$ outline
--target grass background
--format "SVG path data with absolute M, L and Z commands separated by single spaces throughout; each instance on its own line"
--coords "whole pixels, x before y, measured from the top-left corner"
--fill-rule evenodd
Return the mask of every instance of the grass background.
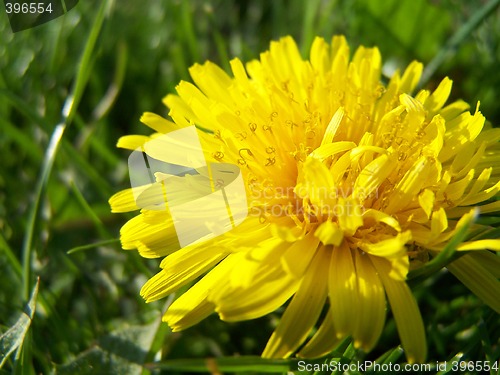
M 500 124 L 500 1 L 433 0 L 277 1 L 247 1 L 197 0 L 190 1 L 122 0 L 118 1 L 83 1 L 62 17 L 36 28 L 12 34 L 5 11 L 0 7 L 0 329 L 0 373 L 35 374 L 130 374 L 153 373 L 176 374 L 199 371 L 207 373 L 285 373 L 297 365 L 295 361 L 263 361 L 258 358 L 280 315 L 280 311 L 260 319 L 238 323 L 223 323 L 214 315 L 187 331 L 173 334 L 158 320 L 167 300 L 146 305 L 139 296 L 140 287 L 158 268 L 159 260 L 144 260 L 135 253 L 122 251 L 117 240 L 120 226 L 132 216 L 111 214 L 106 200 L 115 192 L 128 186 L 127 152 L 114 148 L 118 138 L 125 134 L 148 134 L 149 130 L 137 121 L 144 110 L 167 115 L 160 101 L 182 79 L 189 79 L 187 69 L 191 64 L 209 59 L 228 69 L 228 60 L 236 55 L 246 62 L 268 48 L 269 41 L 288 34 L 296 38 L 305 57 L 315 35 L 330 39 L 333 34 L 345 34 L 353 49 L 360 44 L 380 47 L 387 74 L 416 58 L 428 65 L 426 86 L 432 88 L 447 74 L 454 81 L 453 98 L 462 98 L 473 105 L 480 99 L 482 111 L 494 125 Z M 442 272 L 414 287 L 427 329 L 430 363 L 458 360 L 495 361 L 500 357 L 500 323 L 498 317 L 449 274 Z M 331 355 L 346 363 L 379 358 L 380 363 L 404 363 L 393 319 L 389 317 L 377 349 L 368 355 L 354 351 L 348 339 Z M 27 303 L 39 277 L 35 314 Z M 158 363 L 144 368 L 143 363 Z

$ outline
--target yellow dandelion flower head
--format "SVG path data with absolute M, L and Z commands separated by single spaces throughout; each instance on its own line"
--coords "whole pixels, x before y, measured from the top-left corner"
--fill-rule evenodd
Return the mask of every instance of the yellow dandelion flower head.
M 291 299 L 262 356 L 267 357 L 287 357 L 295 353 L 305 358 L 326 355 L 345 337 L 352 336 L 355 346 L 368 351 L 374 347 L 383 330 L 387 297 L 409 362 L 423 361 L 427 353 L 424 326 L 415 300 L 405 281 L 410 268 L 420 267 L 441 252 L 456 233 L 478 215 L 499 210 L 500 202 L 494 200 L 500 189 L 499 145 L 500 129 L 489 128 L 477 107 L 471 114 L 465 101 L 446 104 L 453 82 L 446 77 L 433 92 L 422 90 L 412 97 L 422 72 L 422 64 L 413 61 L 402 74 L 396 72 L 385 86 L 381 79 L 382 60 L 378 48 L 359 47 L 351 58 L 346 38 L 335 35 L 329 45 L 323 38 L 314 39 L 308 61 L 302 58 L 291 36 L 272 43 L 269 50 L 244 66 L 238 58 L 231 61 L 232 76 L 210 62 L 189 69 L 194 84 L 182 81 L 176 88 L 177 94 L 164 97 L 172 122 L 149 112 L 140 120 L 157 132 L 151 136 L 124 136 L 117 146 L 140 151 L 159 160 L 166 154 L 184 160 L 197 151 L 182 148 L 182 142 L 146 147 L 151 141 L 175 131 L 190 129 L 197 137 L 207 166 L 221 164 L 239 171 L 245 197 L 245 216 L 235 224 L 236 212 L 229 212 L 231 227 L 215 230 L 221 212 L 199 203 L 190 206 L 187 218 L 219 234 L 185 242 L 178 236 L 179 216 L 172 215 L 173 207 L 218 191 L 216 178 L 205 169 L 196 167 L 197 173 L 171 177 L 168 200 L 162 183 L 169 172 L 155 171 L 156 189 L 139 205 L 133 188 L 114 195 L 109 202 L 116 213 L 141 208 L 141 213 L 124 225 L 120 233 L 123 249 L 137 249 L 145 257 L 165 257 L 161 263 L 162 270 L 145 284 L 141 293 L 148 302 L 162 298 L 195 279 L 205 275 L 171 305 L 163 317 L 175 332 L 193 325 L 215 311 L 225 321 L 252 319 L 270 313 Z M 468 252 L 447 267 L 492 308 L 500 312 L 499 260 L 490 250 L 500 250 L 500 240 L 488 238 L 488 227 L 474 223 L 474 235 L 456 249 Z M 157 198 L 167 201 L 166 208 L 157 209 Z

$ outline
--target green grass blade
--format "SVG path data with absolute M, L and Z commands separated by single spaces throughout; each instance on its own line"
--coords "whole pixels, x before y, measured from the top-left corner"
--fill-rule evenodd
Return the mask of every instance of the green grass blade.
M 78 104 L 80 100 L 90 73 L 90 60 L 100 31 L 104 20 L 105 10 L 109 1 L 103 1 L 99 10 L 92 28 L 83 53 L 72 91 L 65 103 L 63 109 L 63 120 L 55 127 L 46 151 L 39 178 L 38 179 L 35 191 L 35 198 L 29 213 L 27 228 L 23 244 L 23 258 L 24 294 L 26 298 L 28 297 L 31 278 L 31 256 L 33 237 L 41 200 L 43 195 L 46 184 L 50 176 L 54 162 L 64 131 L 74 115 Z
M 98 247 L 109 245 L 116 244 L 120 242 L 119 239 L 109 239 L 111 240 L 106 240 L 97 242 L 75 247 L 67 251 L 67 254 L 71 254 L 82 251 L 87 250 L 94 249 Z
M 378 364 L 383 364 L 396 363 L 402 355 L 403 355 L 404 351 L 401 346 L 397 346 L 397 347 L 388 351 L 374 361 Z
M 50 124 L 42 117 L 25 101 L 21 98 L 10 91 L 4 88 L 0 88 L 0 96 L 4 96 L 7 101 L 11 103 L 18 111 L 24 115 L 31 121 L 35 123 L 40 125 L 46 132 L 49 132 L 51 128 Z
M 24 295 L 27 300 L 29 293 L 29 287 L 31 280 L 31 268 L 32 246 L 33 238 L 35 230 L 36 221 L 45 187 L 51 172 L 55 158 L 56 152 L 64 132 L 64 125 L 59 123 L 56 127 L 52 135 L 46 151 L 40 174 L 35 190 L 35 198 L 30 210 L 27 223 L 27 228 L 23 243 L 23 262 L 23 285 Z
M 63 142 L 63 150 L 77 167 L 93 182 L 103 197 L 108 198 L 115 191 L 111 187 L 107 180 L 102 177 L 93 167 L 91 163 L 76 150 L 71 144 L 67 142 Z
M 99 339 L 98 344 L 80 354 L 70 362 L 63 365 L 57 365 L 55 373 L 59 375 L 86 374 L 122 374 L 139 375 L 143 372 L 143 368 L 142 364 L 149 352 L 159 326 L 161 323 L 160 319 L 156 319 L 155 321 L 149 324 L 141 326 L 127 326 L 109 333 Z
M 43 161 L 40 173 L 37 180 L 35 191 L 34 200 L 29 210 L 25 236 L 23 240 L 22 251 L 23 275 L 23 296 L 28 299 L 32 276 L 32 263 L 33 239 L 42 199 L 45 193 L 45 189 L 53 168 L 54 162 L 65 130 L 75 113 L 90 75 L 91 65 L 91 58 L 101 29 L 104 21 L 105 11 L 109 3 L 108 1 L 103 1 L 95 19 L 80 62 L 72 91 L 66 100 L 62 110 L 63 117 L 62 121 L 57 125 L 52 133 Z M 28 361 L 31 356 L 29 346 L 23 345 L 17 354 L 17 358 L 22 358 L 23 364 L 22 371 L 29 371 Z
M 39 285 L 39 281 L 38 279 L 31 293 L 31 296 L 25 310 L 13 326 L 0 336 L 0 369 L 4 365 L 8 357 L 18 348 L 22 346 L 25 337 L 31 324 L 34 315 Z
M 20 129 L 10 122 L 0 118 L 0 127 L 3 131 L 6 136 L 16 142 L 33 162 L 37 162 L 43 157 L 43 153 L 39 145 L 24 131 Z
M 92 221 L 97 229 L 100 235 L 103 237 L 112 238 L 111 234 L 109 233 L 101 220 L 91 207 L 74 181 L 71 181 L 70 185 L 73 192 L 77 200 L 80 204 L 85 212 L 89 217 Z
M 301 52 L 303 56 L 307 56 L 311 45 L 314 39 L 315 33 L 315 27 L 314 22 L 321 4 L 319 0 L 312 0 L 302 3 L 305 8 L 303 11 L 303 16 L 301 48 Z
M 71 93 L 64 104 L 63 111 L 63 121 L 66 125 L 71 123 L 72 119 L 75 114 L 89 78 L 95 55 L 95 49 L 98 37 L 102 28 L 107 10 L 112 2 L 112 0 L 106 0 L 102 2 L 97 14 L 88 38 L 80 61 L 79 66 Z
M 218 371 L 221 372 L 242 372 L 273 373 L 282 373 L 296 369 L 298 360 L 292 359 L 266 359 L 254 356 L 245 356 L 243 357 L 228 357 L 214 358 L 192 359 L 182 359 L 168 360 L 160 362 L 148 364 L 146 367 L 151 370 L 160 369 L 167 371 L 192 372 L 198 372 L 202 373 Z
M 81 168 L 92 181 L 103 193 L 103 195 L 108 196 L 113 192 L 106 180 L 96 172 L 88 160 L 83 157 L 78 151 L 76 151 L 73 145 L 63 138 L 62 141 L 63 150 L 69 154 L 69 158 Z M 26 101 L 7 90 L 0 88 L 0 96 L 4 96 L 21 114 L 34 123 L 39 125 L 42 129 L 48 133 L 52 131 L 51 125 L 32 108 Z M 26 146 L 31 143 L 26 134 L 17 129 L 13 129 L 9 134 L 21 145 Z M 35 152 L 39 146 L 33 144 L 28 148 L 22 148 L 28 150 L 29 155 L 33 157 L 37 156 L 37 160 L 43 159 L 42 153 Z M 100 156 L 112 163 L 116 163 L 118 159 L 116 156 L 110 158 L 109 153 L 99 152 Z M 9 124 L 9 127 L 5 128 L 7 132 L 13 126 Z M 98 142 L 93 140 L 92 145 L 95 146 Z M 5 125 L 1 121 L 0 125 Z
M 500 4 L 500 0 L 490 0 L 485 6 L 478 6 L 476 11 L 463 26 L 459 28 L 457 32 L 450 38 L 446 44 L 438 53 L 427 65 L 424 70 L 419 86 L 423 87 L 428 83 L 430 79 L 438 69 L 444 62 L 455 54 L 458 48 L 471 33 L 490 15 L 491 15 Z
M 117 47 L 115 68 L 115 72 L 111 83 L 103 97 L 94 109 L 92 113 L 92 121 L 94 122 L 98 121 L 108 114 L 113 105 L 116 101 L 122 87 L 124 81 L 128 56 L 128 51 L 126 43 L 121 42 Z
M 12 267 L 16 274 L 21 280 L 22 277 L 22 268 L 21 264 L 11 248 L 5 239 L 2 233 L 0 231 L 0 247 L 6 256 L 9 262 L 11 267 Z

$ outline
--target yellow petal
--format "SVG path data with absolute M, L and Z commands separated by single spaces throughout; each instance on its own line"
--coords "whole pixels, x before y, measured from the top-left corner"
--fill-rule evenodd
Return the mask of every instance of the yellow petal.
M 439 161 L 444 162 L 459 153 L 466 144 L 476 139 L 484 126 L 485 118 L 479 111 L 472 116 L 469 112 L 465 112 L 455 118 L 447 123 L 447 131 L 445 135 L 445 144 L 439 155 Z
M 332 37 L 331 44 L 331 56 L 332 60 L 336 59 L 339 56 L 347 56 L 348 58 L 349 52 L 349 46 L 344 35 L 335 35 Z
M 380 280 L 368 256 L 359 252 L 355 252 L 355 264 L 357 275 L 357 281 L 359 297 L 359 309 L 356 315 L 356 322 L 353 333 L 354 343 L 356 347 L 360 347 L 369 352 L 375 345 L 381 335 L 385 320 L 385 309 L 386 303 L 384 289 Z
M 295 295 L 291 301 L 282 317 L 278 326 L 270 338 L 262 355 L 265 358 L 285 358 L 290 356 L 303 342 L 319 317 L 325 302 L 327 294 L 327 285 L 329 256 L 328 252 L 325 248 L 321 248 L 317 253 L 306 272 Z
M 115 194 L 109 199 L 109 203 L 111 207 L 111 211 L 115 213 L 122 212 L 127 212 L 140 209 L 137 205 L 132 188 L 129 188 L 121 191 Z
M 270 228 L 272 236 L 278 238 L 287 242 L 295 242 L 298 240 L 302 239 L 303 235 L 303 230 L 293 224 L 296 224 L 291 220 L 285 220 L 288 221 L 284 225 L 280 225 L 276 223 L 271 223 Z M 290 219 L 287 217 L 283 219 Z
M 341 341 L 337 336 L 333 323 L 333 316 L 330 309 L 328 310 L 319 328 L 313 336 L 301 350 L 297 355 L 298 357 L 309 358 L 316 358 L 324 356 L 331 352 Z
M 165 105 L 170 108 L 169 115 L 174 121 L 178 126 L 183 127 L 189 126 L 194 123 L 199 124 L 199 121 L 196 116 L 192 111 L 188 104 L 181 98 L 176 95 L 170 94 L 161 100 Z
M 388 207 L 383 211 L 389 214 L 403 210 L 419 192 L 426 180 L 429 173 L 428 162 L 426 157 L 420 157 L 395 187 L 394 192 L 391 196 Z
M 449 219 L 463 217 L 463 216 L 471 211 L 471 207 L 455 207 L 455 208 L 448 210 L 447 211 L 447 215 Z M 490 213 L 498 211 L 500 208 L 500 201 L 496 201 L 491 203 L 479 206 L 476 206 L 481 214 L 486 213 Z
M 213 292 L 209 299 L 216 304 L 216 311 L 222 320 L 229 321 L 235 321 L 253 319 L 267 314 L 275 310 L 287 301 L 292 294 L 296 292 L 299 280 L 289 275 L 279 267 L 276 267 L 275 260 L 267 262 L 260 262 L 258 266 L 254 270 L 253 284 L 251 288 L 240 288 L 225 284 L 225 288 Z M 241 273 L 247 266 L 249 261 L 242 258 L 237 265 L 233 269 L 233 273 Z
M 341 141 L 342 142 L 327 143 L 319 147 L 313 151 L 310 155 L 310 157 L 318 159 L 322 161 L 329 157 L 339 153 L 347 151 L 353 149 L 357 145 L 353 142 Z
M 221 103 L 226 103 L 229 105 L 233 105 L 231 97 L 227 93 L 227 89 L 231 84 L 231 80 L 225 71 L 215 64 L 207 60 L 203 65 L 195 64 L 189 68 L 190 75 L 195 83 L 207 97 Z
M 334 247 L 330 263 L 329 280 L 329 294 L 331 306 L 331 311 L 333 318 L 338 338 L 339 337 L 352 334 L 355 324 L 355 320 L 352 316 L 359 311 L 358 306 L 357 278 L 351 251 L 346 244 L 344 244 L 339 247 Z
M 443 232 L 448 228 L 448 222 L 445 210 L 441 207 L 439 210 L 433 212 L 431 220 L 431 240 L 436 238 Z
M 466 189 L 470 184 L 474 177 L 474 170 L 470 170 L 468 174 L 462 179 L 448 185 L 445 192 L 448 200 L 453 201 L 459 200 L 463 196 Z
M 480 147 L 476 150 L 475 154 L 466 159 L 466 164 L 456 173 L 455 178 L 459 178 L 465 175 L 470 170 L 476 167 L 476 166 L 481 160 L 486 150 L 487 144 L 486 140 L 485 142 L 481 142 Z M 472 150 L 475 150 L 477 146 L 476 144 L 471 144 L 473 145 Z M 455 157 L 455 161 L 460 158 L 458 157 L 463 153 L 461 153 Z
M 123 249 L 137 249 L 142 256 L 148 258 L 155 258 L 167 255 L 179 249 L 180 245 L 178 239 L 171 217 L 167 212 L 161 212 L 155 211 L 156 218 L 153 222 L 147 221 L 144 213 L 141 214 L 128 221 L 120 230 L 120 238 Z M 149 215 L 154 215 L 151 211 Z
M 464 256 L 447 265 L 448 269 L 468 288 L 482 300 L 498 313 L 500 313 L 500 281 L 498 280 L 475 260 L 471 257 Z
M 394 258 L 390 258 L 386 259 L 391 263 L 391 269 L 389 273 L 389 276 L 394 279 L 403 281 L 406 280 L 407 275 L 409 270 L 409 257 L 405 254 L 401 256 Z
M 152 139 L 148 136 L 136 135 L 125 135 L 127 136 L 123 136 L 118 140 L 117 147 L 131 150 L 135 150 L 142 147 L 145 143 L 149 142 Z
M 431 212 L 433 211 L 435 198 L 435 194 L 430 189 L 426 189 L 421 193 L 419 194 L 418 199 L 419 200 L 419 204 L 422 208 L 427 216 L 427 218 L 430 218 Z
M 215 305 L 205 299 L 198 301 L 197 297 L 193 297 L 194 287 L 192 287 L 169 307 L 169 308 L 162 318 L 162 321 L 166 322 L 174 333 L 190 327 L 198 323 L 215 311 Z
M 289 274 L 297 278 L 301 278 L 314 255 L 317 249 L 320 240 L 316 237 L 315 232 L 310 232 L 301 240 L 297 241 L 289 247 L 281 257 L 281 263 L 285 271 Z
M 308 197 L 313 205 L 322 208 L 325 204 L 325 200 L 329 199 L 329 193 L 335 191 L 334 181 L 330 172 L 324 164 L 315 158 L 307 158 L 303 165 L 301 175 L 299 173 L 298 183 L 293 191 L 300 197 Z
M 376 223 L 382 223 L 386 224 L 394 229 L 399 232 L 402 231 L 398 220 L 391 216 L 381 211 L 373 209 L 367 209 L 363 214 L 363 220 L 365 221 L 365 225 L 373 225 L 368 221 L 371 219 Z
M 340 246 L 344 236 L 344 232 L 339 228 L 338 224 L 330 221 L 325 221 L 318 227 L 314 233 L 315 237 L 316 237 L 325 245 L 329 245 Z
M 219 287 L 227 277 L 230 271 L 239 259 L 233 255 L 229 255 L 206 275 L 189 289 L 170 305 L 163 317 L 163 321 L 167 322 L 173 331 L 179 331 L 187 328 L 197 323 L 214 311 L 215 305 L 207 299 L 210 290 Z
M 421 363 L 425 361 L 427 349 L 424 326 L 418 306 L 412 293 L 405 281 L 396 280 L 389 276 L 390 268 L 389 262 L 382 258 L 372 256 L 370 258 L 378 272 L 384 286 L 391 308 L 405 353 L 409 363 Z
M 370 197 L 376 190 L 386 179 L 390 175 L 394 169 L 395 163 L 392 162 L 387 155 L 381 155 L 368 164 L 359 174 L 355 182 L 353 193 L 354 197 Z
M 311 46 L 310 54 L 310 58 L 311 64 L 318 72 L 322 76 L 326 73 L 330 66 L 329 46 L 322 37 L 316 37 L 315 38 Z
M 461 200 L 460 205 L 471 205 L 480 203 L 486 201 L 491 198 L 495 196 L 500 190 L 500 181 L 493 186 L 487 189 L 480 193 L 471 196 L 466 198 L 462 201 Z
M 489 180 L 491 175 L 492 169 L 493 168 L 485 168 L 477 178 L 474 183 L 473 185 L 467 194 L 462 200 L 457 203 L 461 205 L 464 200 L 469 198 L 479 193 L 484 187 Z
M 228 254 L 218 247 L 193 246 L 189 246 L 166 257 L 162 262 L 161 267 L 164 269 L 158 273 L 149 280 L 141 289 L 141 295 L 149 302 L 162 298 L 170 294 L 182 286 L 205 272 L 216 264 Z
M 363 212 L 363 208 L 360 203 L 358 199 L 352 198 L 351 197 L 345 198 L 340 197 L 337 205 L 335 208 L 335 213 L 337 216 L 339 225 L 344 234 L 348 236 L 352 236 L 357 230 L 357 229 L 363 225 L 363 220 L 362 216 Z
M 241 264 L 234 268 L 229 281 L 229 286 L 234 289 L 244 289 L 252 288 L 255 280 L 266 276 L 274 270 L 268 265 L 273 264 L 278 265 L 280 258 L 287 250 L 292 245 L 288 242 L 275 237 L 272 237 L 251 246 L 247 251 L 245 247 L 240 245 L 239 250 L 244 256 Z M 216 298 L 215 293 L 212 297 Z
M 474 251 L 463 256 L 470 257 L 475 260 L 478 264 L 484 268 L 489 272 L 496 278 L 500 278 L 500 257 L 497 252 L 496 254 L 489 251 Z
M 344 109 L 341 107 L 339 107 L 331 119 L 324 133 L 323 139 L 321 143 L 321 146 L 332 143 L 335 136 L 342 120 L 344 116 Z
M 440 115 L 435 115 L 432 119 L 430 123 L 426 126 L 424 131 L 425 135 L 419 140 L 424 146 L 422 150 L 422 154 L 431 158 L 432 159 L 437 159 L 443 147 L 444 143 L 444 137 L 446 128 L 445 121 Z
M 461 251 L 472 250 L 489 250 L 500 251 L 500 239 L 488 239 L 486 240 L 482 240 L 466 242 L 463 243 L 457 247 L 457 250 Z
M 440 115 L 447 121 L 449 121 L 456 117 L 462 113 L 470 109 L 470 105 L 462 100 L 458 100 L 448 105 L 440 110 Z
M 154 130 L 159 133 L 167 133 L 174 130 L 179 129 L 179 125 L 168 120 L 154 113 L 150 112 L 146 112 L 141 116 L 140 121 Z
M 433 93 L 426 100 L 424 105 L 427 110 L 432 114 L 438 112 L 443 106 L 447 100 L 450 94 L 452 86 L 452 81 L 446 76 L 441 82 Z
M 408 111 L 408 116 L 412 116 L 418 124 L 424 119 L 425 115 L 425 111 L 422 103 L 415 98 L 407 94 L 401 94 L 399 98 L 400 98 L 400 103 L 405 106 L 407 113 Z
M 230 63 L 231 69 L 235 78 L 236 81 L 245 88 L 248 89 L 250 86 L 250 82 L 247 75 L 244 67 L 240 59 L 236 58 L 235 58 L 230 61 Z
M 304 164 L 303 168 L 304 174 L 304 178 L 306 181 L 310 181 L 316 186 L 320 187 L 333 188 L 334 186 L 333 180 L 329 171 L 327 167 L 322 163 L 318 160 L 313 158 L 308 158 Z
M 386 258 L 396 258 L 400 256 L 405 253 L 405 244 L 409 242 L 412 238 L 411 231 L 404 231 L 406 232 L 398 233 L 395 237 L 379 241 L 375 243 L 361 242 L 359 243 L 359 247 L 366 252 L 373 255 Z
M 400 91 L 406 93 L 410 93 L 414 90 L 418 83 L 422 74 L 423 68 L 423 64 L 416 61 L 412 61 L 408 66 L 405 71 L 400 81 Z

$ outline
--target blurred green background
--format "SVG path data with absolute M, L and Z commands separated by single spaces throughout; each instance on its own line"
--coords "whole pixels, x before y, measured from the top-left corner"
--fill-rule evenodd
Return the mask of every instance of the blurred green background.
M 416 59 L 432 66 L 426 87 L 434 88 L 445 75 L 454 80 L 453 98 L 462 98 L 474 106 L 480 99 L 482 112 L 493 125 L 500 125 L 500 20 L 499 1 L 436 0 L 274 1 L 196 0 L 190 1 L 124 0 L 116 1 L 82 1 L 66 15 L 33 29 L 12 34 L 6 14 L 0 6 L 0 332 L 0 362 L 4 361 L 1 373 L 43 374 L 160 373 L 170 374 L 212 371 L 204 358 L 221 357 L 219 368 L 222 373 L 283 373 L 297 365 L 292 361 L 265 362 L 255 358 L 223 358 L 235 355 L 260 355 L 280 315 L 280 311 L 258 320 L 239 323 L 222 323 L 215 315 L 187 331 L 173 334 L 159 320 L 167 300 L 146 305 L 139 295 L 140 286 L 158 270 L 159 261 L 142 259 L 134 251 L 122 251 L 117 240 L 120 226 L 133 215 L 111 214 L 107 201 L 110 195 L 128 186 L 127 152 L 114 147 L 122 134 L 148 134 L 150 130 L 138 122 L 144 110 L 167 114 L 160 100 L 182 79 L 189 80 L 188 66 L 209 59 L 228 69 L 230 58 L 237 56 L 245 62 L 258 57 L 272 39 L 292 34 L 305 57 L 316 34 L 329 40 L 333 34 L 345 34 L 353 50 L 360 44 L 380 47 L 387 75 Z M 495 361 L 500 356 L 498 317 L 449 274 L 441 273 L 414 288 L 427 328 L 430 363 L 462 359 Z M 367 355 L 353 351 L 348 340 L 337 349 L 343 361 L 372 360 L 403 362 L 395 325 L 389 314 L 386 328 L 377 348 Z M 26 335 L 28 319 L 21 317 L 38 276 L 40 280 L 34 319 Z M 142 363 L 162 360 L 163 369 L 145 369 Z M 22 350 L 13 351 L 24 337 Z

